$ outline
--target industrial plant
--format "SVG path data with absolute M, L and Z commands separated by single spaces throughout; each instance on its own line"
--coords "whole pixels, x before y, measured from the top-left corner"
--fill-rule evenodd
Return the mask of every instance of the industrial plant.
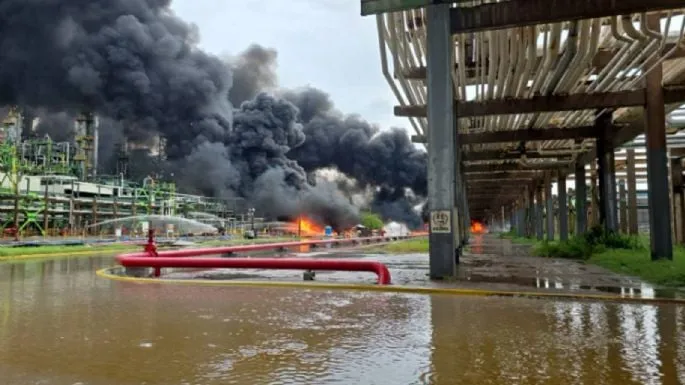
M 146 215 L 179 216 L 195 220 L 222 229 L 236 228 L 242 224 L 255 221 L 254 210 L 248 210 L 242 198 L 222 199 L 177 193 L 175 184 L 152 175 L 145 178 L 141 184 L 127 180 L 128 158 L 128 144 L 121 144 L 117 159 L 117 175 L 98 175 L 98 116 L 89 112 L 82 112 L 74 121 L 73 141 L 55 142 L 47 135 L 38 138 L 35 131 L 39 119 L 24 115 L 18 107 L 11 107 L 3 122 L 0 134 L 0 221 L 4 236 L 67 235 L 95 235 L 108 230 L 96 224 L 121 218 L 133 218 L 129 227 L 123 230 L 132 234 L 140 234 L 147 230 L 150 221 L 134 219 Z M 169 231 L 176 231 L 171 224 Z

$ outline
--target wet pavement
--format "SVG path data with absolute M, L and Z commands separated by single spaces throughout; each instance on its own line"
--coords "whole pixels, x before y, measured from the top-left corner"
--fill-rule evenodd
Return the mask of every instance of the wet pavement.
M 350 384 L 435 384 L 439 385 L 474 384 L 676 384 L 685 382 L 685 309 L 674 305 L 646 305 L 530 299 L 315 290 L 163 285 L 113 281 L 97 277 L 94 271 L 114 263 L 111 258 L 97 257 L 7 264 L 0 264 L 0 383 L 4 385 L 81 385 Z M 419 263 L 402 265 L 401 256 L 389 257 L 397 270 L 421 276 Z M 475 262 L 472 269 L 483 269 L 485 265 Z
M 515 244 L 508 240 L 499 238 L 495 235 L 487 234 L 473 236 L 469 249 L 461 258 L 456 281 L 436 282 L 428 279 L 428 258 L 426 254 L 391 255 L 387 254 L 365 254 L 364 249 L 353 249 L 341 250 L 335 249 L 314 251 L 304 248 L 297 253 L 279 254 L 282 257 L 325 258 L 349 258 L 380 261 L 388 266 L 395 285 L 511 291 L 595 294 L 650 298 L 658 297 L 673 298 L 685 298 L 685 294 L 679 291 L 655 287 L 636 278 L 616 274 L 600 267 L 571 260 L 533 257 L 528 254 L 530 246 Z M 176 271 L 170 269 L 165 272 L 166 279 L 213 279 L 303 281 L 302 271 L 286 271 L 243 269 L 222 269 L 199 271 Z M 315 281 L 324 282 L 374 284 L 377 278 L 373 273 L 335 272 L 318 271 Z

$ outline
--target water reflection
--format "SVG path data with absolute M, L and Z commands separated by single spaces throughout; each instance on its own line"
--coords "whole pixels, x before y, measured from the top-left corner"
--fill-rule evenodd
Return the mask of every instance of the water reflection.
M 92 258 L 0 265 L 0 371 L 3 384 L 173 384 L 348 384 L 674 384 L 684 380 L 683 308 L 670 305 L 654 306 L 588 302 L 559 302 L 527 299 L 436 296 L 296 290 L 150 285 L 112 282 L 95 277 L 93 270 L 111 264 L 107 258 Z

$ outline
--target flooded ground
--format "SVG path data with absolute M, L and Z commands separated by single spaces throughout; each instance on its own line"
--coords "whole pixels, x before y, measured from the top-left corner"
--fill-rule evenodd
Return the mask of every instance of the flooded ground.
M 6 385 L 267 384 L 685 384 L 685 310 L 674 305 L 645 305 L 510 298 L 440 296 L 292 289 L 270 289 L 139 284 L 106 280 L 95 276 L 94 270 L 113 264 L 112 259 L 99 257 L 0 265 L 0 383 Z
M 513 244 L 509 240 L 499 239 L 496 235 L 474 235 L 468 252 L 461 257 L 457 279 L 449 282 L 436 282 L 428 279 L 429 262 L 426 254 L 393 255 L 389 254 L 373 255 L 365 254 L 365 248 L 329 249 L 315 249 L 303 248 L 294 253 L 280 254 L 281 257 L 324 258 L 349 258 L 382 262 L 389 268 L 394 284 L 412 286 L 510 291 L 596 294 L 629 297 L 646 297 L 685 298 L 682 292 L 670 289 L 660 289 L 633 277 L 627 277 L 596 266 L 577 262 L 572 260 L 532 257 L 528 254 L 530 246 Z M 218 269 L 207 271 L 195 271 L 166 269 L 164 274 L 166 279 L 189 279 L 193 278 L 223 280 L 229 279 L 244 280 L 273 280 L 302 281 L 303 276 L 301 271 L 283 271 L 248 269 Z M 322 282 L 374 284 L 377 277 L 372 273 L 331 272 L 317 271 L 316 280 Z

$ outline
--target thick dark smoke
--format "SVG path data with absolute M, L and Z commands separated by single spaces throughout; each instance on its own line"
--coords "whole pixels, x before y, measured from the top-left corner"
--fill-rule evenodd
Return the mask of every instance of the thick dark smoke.
M 309 88 L 284 92 L 283 96 L 297 105 L 301 112 L 300 118 L 304 126 L 304 132 L 307 139 L 303 145 L 296 148 L 288 154 L 309 172 L 324 168 L 334 168 L 357 181 L 361 187 L 379 187 L 371 205 L 374 210 L 379 212 L 385 218 L 404 222 L 413 227 L 419 227 L 422 221 L 418 213 L 413 209 L 410 198 L 405 193 L 408 188 L 419 196 L 426 196 L 427 180 L 427 153 L 415 148 L 404 130 L 394 129 L 383 131 L 357 116 L 343 116 L 340 112 L 335 110 L 329 96 L 320 90 Z
M 277 215 L 297 207 L 318 218 L 331 218 L 331 225 L 346 226 L 354 223 L 357 213 L 342 196 L 321 187 L 308 184 L 305 171 L 284 155 L 305 140 L 301 126 L 296 122 L 297 110 L 291 103 L 265 95 L 259 95 L 254 101 L 244 104 L 234 117 L 229 95 L 233 82 L 229 66 L 219 58 L 207 54 L 196 48 L 198 38 L 195 29 L 177 18 L 169 9 L 170 0 L 61 0 L 0 0 L 0 103 L 25 105 L 52 111 L 88 109 L 121 125 L 110 129 L 136 141 L 146 141 L 157 136 L 165 137 L 168 165 L 181 166 L 178 178 L 182 189 L 192 182 L 192 187 L 220 196 L 236 193 L 253 201 L 254 206 Z M 268 86 L 271 82 L 265 72 L 254 69 L 254 62 L 275 60 L 275 54 L 252 46 L 232 68 L 243 77 L 233 99 L 254 96 L 251 88 Z M 254 188 L 262 176 L 287 188 L 262 191 L 256 197 Z M 46 123 L 39 130 L 56 135 L 63 130 Z M 302 205 L 302 199 L 311 199 L 316 204 Z M 63 122 L 58 119 L 55 124 L 63 127 Z
M 117 145 L 124 140 L 135 143 L 150 143 L 161 137 L 165 138 L 167 160 L 154 159 L 143 153 L 129 154 L 131 174 L 140 176 L 153 169 L 167 177 L 174 176 L 182 191 L 197 192 L 219 197 L 241 196 L 247 198 L 257 209 L 274 216 L 292 216 L 304 212 L 338 227 L 353 224 L 358 212 L 332 183 L 314 179 L 312 171 L 323 168 L 335 168 L 356 181 L 363 188 L 381 188 L 373 203 L 388 219 L 400 219 L 412 211 L 403 202 L 405 189 L 411 189 L 419 195 L 425 194 L 425 154 L 413 148 L 406 133 L 400 130 L 382 132 L 360 118 L 338 113 L 326 93 L 313 89 L 286 91 L 278 98 L 260 92 L 277 88 L 276 51 L 254 45 L 227 62 L 197 49 L 197 30 L 175 16 L 169 9 L 170 0 L 0 0 L 0 104 L 17 104 L 47 111 L 37 130 L 60 140 L 69 138 L 74 115 L 86 108 L 101 116 L 100 167 L 109 173 L 114 169 Z M 143 173 L 133 171 L 140 165 Z
M 253 44 L 246 50 L 234 58 L 228 58 L 229 65 L 233 74 L 233 85 L 229 93 L 229 99 L 234 107 L 239 107 L 242 102 L 253 99 L 261 92 L 270 91 L 276 88 L 278 83 L 276 74 L 277 60 L 277 53 L 275 50 L 266 48 Z

